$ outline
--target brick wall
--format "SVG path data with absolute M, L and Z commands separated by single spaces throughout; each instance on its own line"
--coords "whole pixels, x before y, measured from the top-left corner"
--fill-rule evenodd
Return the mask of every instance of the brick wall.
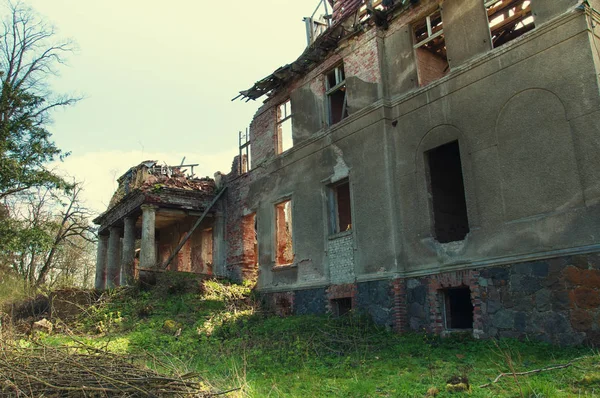
M 339 284 L 337 285 L 330 285 L 326 290 L 328 302 L 326 307 L 328 312 L 334 312 L 333 304 L 333 300 L 347 298 L 351 298 L 352 303 L 352 307 L 354 310 L 357 306 L 357 288 L 356 284 Z
M 430 83 L 443 77 L 448 71 L 448 64 L 446 60 L 422 48 L 418 48 L 416 51 L 419 82 L 420 86 L 425 86 Z
M 330 274 L 330 281 L 332 284 L 351 283 L 355 281 L 354 260 L 354 252 L 353 237 L 351 233 L 350 234 L 333 239 L 329 239 L 327 245 L 327 262 Z
M 600 343 L 600 254 L 583 254 L 529 262 L 524 262 L 475 270 L 452 272 L 405 280 L 405 295 L 402 294 L 401 280 L 394 281 L 395 301 L 395 310 L 399 315 L 395 327 L 399 330 L 406 329 L 439 333 L 445 332 L 441 302 L 441 291 L 449 287 L 468 286 L 471 291 L 471 300 L 473 307 L 474 337 L 500 337 L 529 338 L 564 345 L 587 343 L 596 345 Z M 402 321 L 404 308 L 406 308 L 406 321 Z
M 344 69 L 347 76 L 355 76 L 366 82 L 373 83 L 381 83 L 381 78 L 379 56 L 378 41 L 376 36 L 373 36 L 365 41 L 366 38 L 361 38 L 360 45 L 355 45 L 356 49 L 344 57 Z

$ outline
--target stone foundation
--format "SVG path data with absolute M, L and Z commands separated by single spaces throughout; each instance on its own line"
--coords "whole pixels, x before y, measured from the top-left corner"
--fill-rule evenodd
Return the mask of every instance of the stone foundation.
M 447 289 L 468 288 L 473 310 L 473 327 L 465 330 L 471 332 L 475 338 L 497 338 L 501 337 L 528 338 L 563 345 L 589 344 L 594 345 L 600 344 L 600 254 L 593 253 L 511 264 L 471 270 L 456 271 L 420 277 L 336 285 L 321 288 L 265 294 L 265 298 L 279 315 L 298 314 L 320 314 L 332 312 L 332 299 L 351 298 L 353 310 L 367 314 L 378 324 L 399 331 L 416 331 L 446 334 L 454 332 L 447 325 L 444 300 Z

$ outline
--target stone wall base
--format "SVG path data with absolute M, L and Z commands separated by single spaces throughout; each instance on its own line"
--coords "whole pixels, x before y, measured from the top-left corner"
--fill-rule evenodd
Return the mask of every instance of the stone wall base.
M 349 297 L 354 311 L 368 314 L 375 323 L 400 332 L 417 331 L 441 334 L 447 334 L 456 331 L 448 327 L 446 316 L 447 290 L 459 288 L 469 289 L 472 309 L 473 326 L 467 330 L 477 338 L 490 338 L 509 337 L 534 339 L 561 345 L 574 345 L 581 344 L 600 345 L 600 253 L 592 253 L 510 264 L 471 270 L 456 271 L 414 278 L 405 278 L 338 285 L 312 289 L 263 294 L 263 301 L 280 315 L 301 314 L 320 314 L 331 313 L 333 300 Z

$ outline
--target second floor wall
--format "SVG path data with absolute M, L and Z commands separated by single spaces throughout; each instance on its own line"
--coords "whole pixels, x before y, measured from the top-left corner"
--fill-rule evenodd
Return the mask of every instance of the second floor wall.
M 579 2 L 575 0 L 557 2 L 518 0 L 422 0 L 414 6 L 390 13 L 391 21 L 386 30 L 368 24 L 351 26 L 358 32 L 345 36 L 334 51 L 302 77 L 290 80 L 285 87 L 277 90 L 258 111 L 250 127 L 250 136 L 253 166 L 270 161 L 292 146 L 296 146 L 328 131 L 346 117 L 351 118 L 360 111 L 380 101 L 393 101 L 411 96 L 424 90 L 434 90 L 439 81 L 464 72 L 478 59 L 516 47 L 514 41 L 530 34 L 562 15 L 572 12 Z M 333 91 L 329 75 L 340 67 L 344 74 L 342 90 Z M 278 111 L 280 106 L 289 101 L 287 116 Z M 427 41 L 429 37 L 433 39 L 420 47 L 419 40 Z M 278 123 L 285 117 L 290 118 L 284 123 Z M 281 141 L 289 141 L 288 145 L 281 146 Z
M 527 36 L 472 61 L 431 85 L 369 104 L 337 124 L 299 143 L 281 156 L 276 156 L 251 171 L 244 197 L 244 212 L 255 215 L 261 289 L 279 289 L 344 282 L 344 277 L 368 280 L 394 275 L 415 275 L 503 261 L 515 256 L 533 258 L 555 251 L 576 250 L 598 244 L 600 207 L 600 164 L 591 156 L 599 142 L 600 127 L 595 120 L 600 109 L 599 87 L 589 20 L 583 11 L 574 11 L 531 31 Z M 261 117 L 275 108 L 266 106 L 254 121 L 255 135 L 259 124 L 275 126 Z M 465 203 L 450 207 L 435 205 L 457 197 Z M 278 248 L 284 248 L 286 261 L 278 260 Z M 289 202 L 288 210 L 277 212 L 278 205 Z M 350 213 L 339 213 L 349 200 Z M 332 226 L 332 217 L 339 217 L 336 231 Z M 290 221 L 280 222 L 282 215 L 290 213 Z M 348 190 L 337 188 L 348 181 Z M 337 58 L 330 66 L 340 65 Z

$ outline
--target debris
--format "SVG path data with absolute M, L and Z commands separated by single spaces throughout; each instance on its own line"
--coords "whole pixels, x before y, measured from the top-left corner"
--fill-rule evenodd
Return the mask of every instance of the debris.
M 53 324 L 45 318 L 41 320 L 33 323 L 32 328 L 32 332 L 39 331 L 41 331 L 49 334 L 52 332 L 53 328 Z
M 546 371 L 561 369 L 567 368 L 573 365 L 573 363 L 580 360 L 586 357 L 580 357 L 582 358 L 577 358 L 565 364 L 556 365 L 538 369 L 523 372 L 511 373 L 513 372 L 505 373 L 501 373 L 492 381 L 488 383 L 479 386 L 479 388 L 485 388 L 490 386 L 498 382 L 502 377 L 507 376 L 522 376 L 527 375 L 534 374 Z
M 29 396 L 33 390 L 36 396 L 61 397 L 180 397 L 192 396 L 197 397 L 210 397 L 220 393 L 213 393 L 201 382 L 198 374 L 192 373 L 170 376 L 163 375 L 145 367 L 136 364 L 129 358 L 86 346 L 82 347 L 65 346 L 55 347 L 40 345 L 25 347 L 3 343 L 0 347 L 0 396 Z
M 446 388 L 447 392 L 465 392 L 470 391 L 470 385 L 467 377 L 463 376 L 453 376 L 447 381 Z

